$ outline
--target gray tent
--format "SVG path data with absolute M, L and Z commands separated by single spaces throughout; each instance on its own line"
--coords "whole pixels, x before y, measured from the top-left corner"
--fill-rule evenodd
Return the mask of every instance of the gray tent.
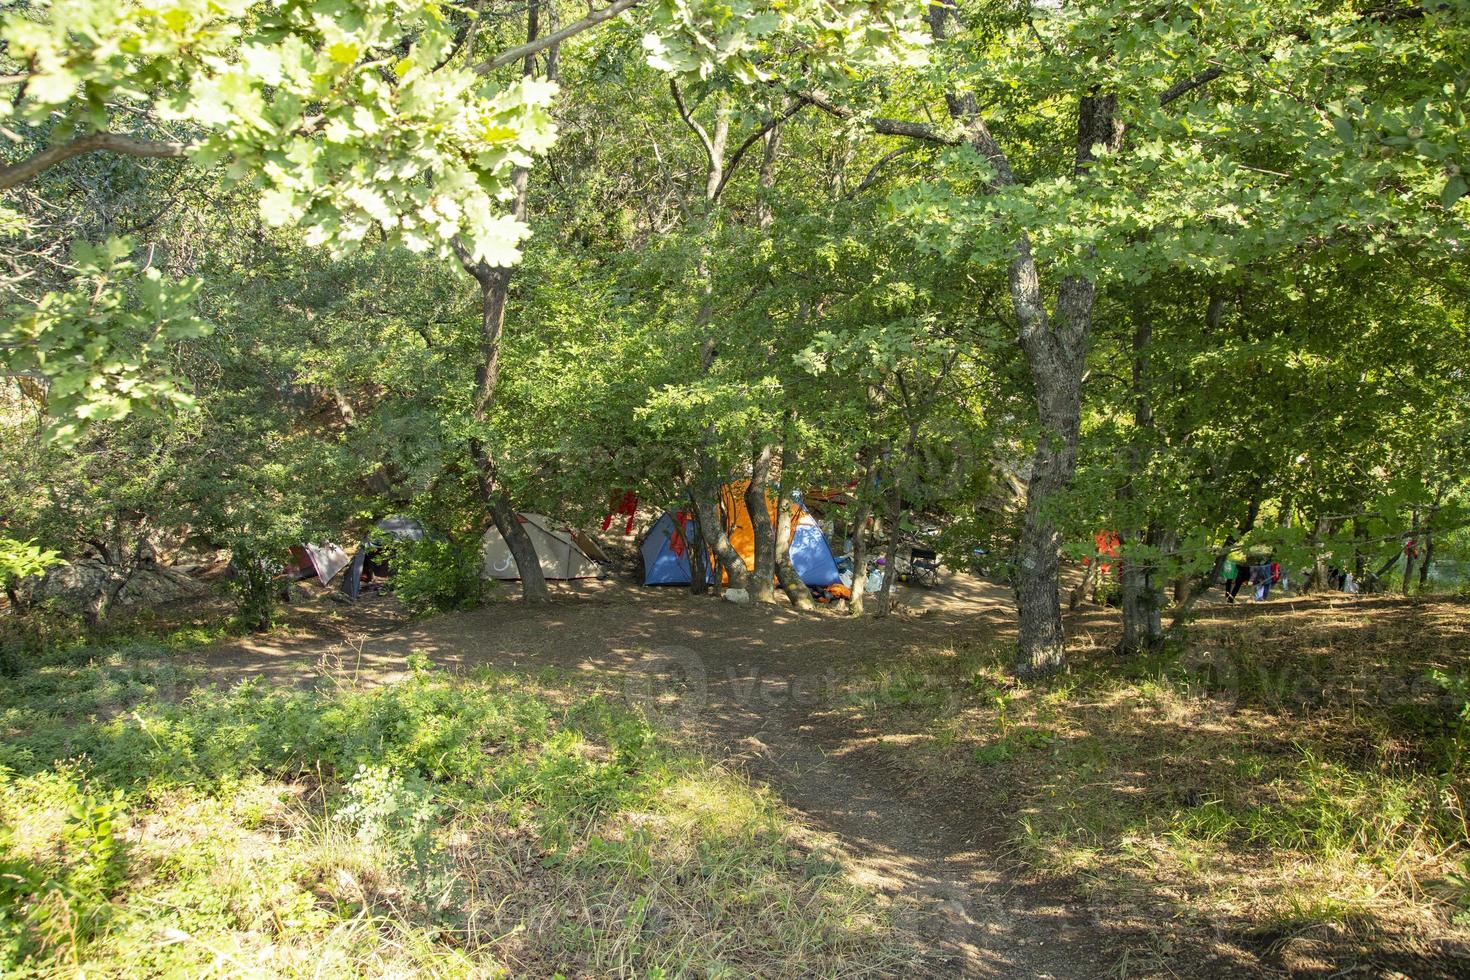
M 302 545 L 292 546 L 291 551 L 296 579 L 308 578 L 314 574 L 320 583 L 325 586 L 351 562 L 348 554 L 341 548 L 334 544 L 323 544 L 307 543 Z
M 608 561 L 606 556 L 591 539 L 569 528 L 556 528 L 542 515 L 523 513 L 517 516 L 529 536 L 539 558 L 543 576 L 549 580 L 563 580 L 598 577 L 604 572 L 601 563 Z M 491 527 L 484 537 L 482 547 L 484 577 L 505 580 L 520 579 L 519 570 L 509 547 L 497 528 Z
M 373 537 L 362 542 L 353 557 L 341 586 L 342 591 L 351 599 L 356 600 L 360 593 L 364 570 L 372 571 L 373 575 L 387 576 L 392 574 L 385 561 L 373 561 L 370 555 L 378 549 L 373 539 L 399 541 L 423 541 L 427 533 L 422 525 L 414 519 L 399 515 L 394 515 L 376 522 Z

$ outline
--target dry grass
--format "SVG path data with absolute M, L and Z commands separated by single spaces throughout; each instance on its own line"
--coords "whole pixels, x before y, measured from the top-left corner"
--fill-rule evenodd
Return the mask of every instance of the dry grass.
M 1166 971 L 1188 961 L 1203 970 L 1397 969 L 1415 975 L 1459 975 L 1469 968 L 1470 926 L 1470 838 L 1464 810 L 1470 791 L 1463 702 L 1430 676 L 1470 673 L 1470 609 L 1464 602 L 1376 599 L 1281 603 L 1219 610 L 1198 623 L 1185 646 L 1153 659 L 1125 662 L 1108 655 L 1104 636 L 1075 658 L 1072 674 L 1033 688 L 1015 688 L 1002 670 L 1003 650 L 933 651 L 877 678 L 844 708 L 845 723 L 863 734 L 849 751 L 879 755 L 959 798 L 978 799 L 1018 863 L 1053 880 L 1069 882 L 1120 934 L 1151 935 L 1152 949 L 1121 943 L 1117 965 L 1124 974 Z

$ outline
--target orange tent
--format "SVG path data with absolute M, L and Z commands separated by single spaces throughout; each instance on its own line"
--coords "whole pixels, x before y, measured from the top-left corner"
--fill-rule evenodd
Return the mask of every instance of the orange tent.
M 792 539 L 790 556 L 798 574 L 807 585 L 820 588 L 836 585 L 840 588 L 840 577 L 833 557 L 820 526 L 802 504 L 795 500 L 786 500 L 792 522 Z M 741 557 L 748 570 L 753 571 L 755 563 L 753 523 L 745 502 L 745 492 L 749 485 L 749 480 L 731 482 L 723 487 L 720 494 L 721 517 L 731 545 Z M 773 529 L 777 520 L 776 499 L 768 493 L 766 502 Z

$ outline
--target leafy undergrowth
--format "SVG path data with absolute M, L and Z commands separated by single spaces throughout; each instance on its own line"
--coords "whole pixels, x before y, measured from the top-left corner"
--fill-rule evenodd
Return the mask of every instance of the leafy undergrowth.
M 873 679 L 854 693 L 842 713 L 861 736 L 849 750 L 924 778 L 935 791 L 977 801 L 1030 869 L 1076 886 L 1119 935 L 1118 973 L 1146 973 L 1178 967 L 1181 954 L 1214 969 L 1397 970 L 1413 975 L 1463 975 L 1470 967 L 1470 706 L 1470 608 L 1464 603 L 1382 599 L 1357 602 L 1305 602 L 1223 612 L 1198 624 L 1185 645 L 1154 657 L 1123 662 L 1101 648 L 1076 656 L 1071 673 L 1029 689 L 1012 684 L 1004 670 L 1007 649 L 930 652 Z
M 773 976 L 892 974 L 913 962 L 913 946 L 810 840 L 788 823 L 771 798 L 748 782 L 669 747 L 645 721 L 616 702 L 567 687 L 486 673 L 463 679 L 439 673 L 415 656 L 411 678 L 374 690 L 287 690 L 246 683 L 228 691 L 193 690 L 157 644 L 133 643 L 57 654 L 8 680 L 0 696 L 0 975 L 11 976 L 496 976 L 500 975 Z

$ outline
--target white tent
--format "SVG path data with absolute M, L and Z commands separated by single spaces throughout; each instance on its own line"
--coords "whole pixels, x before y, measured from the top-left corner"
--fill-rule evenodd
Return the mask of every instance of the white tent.
M 603 572 L 599 563 L 607 560 L 597 545 L 584 535 L 570 529 L 554 528 L 543 515 L 524 513 L 517 515 L 538 554 L 543 575 L 547 580 L 558 580 L 597 577 Z M 498 528 L 492 526 L 485 534 L 482 545 L 483 577 L 505 580 L 520 579 L 519 570 L 512 554 Z

